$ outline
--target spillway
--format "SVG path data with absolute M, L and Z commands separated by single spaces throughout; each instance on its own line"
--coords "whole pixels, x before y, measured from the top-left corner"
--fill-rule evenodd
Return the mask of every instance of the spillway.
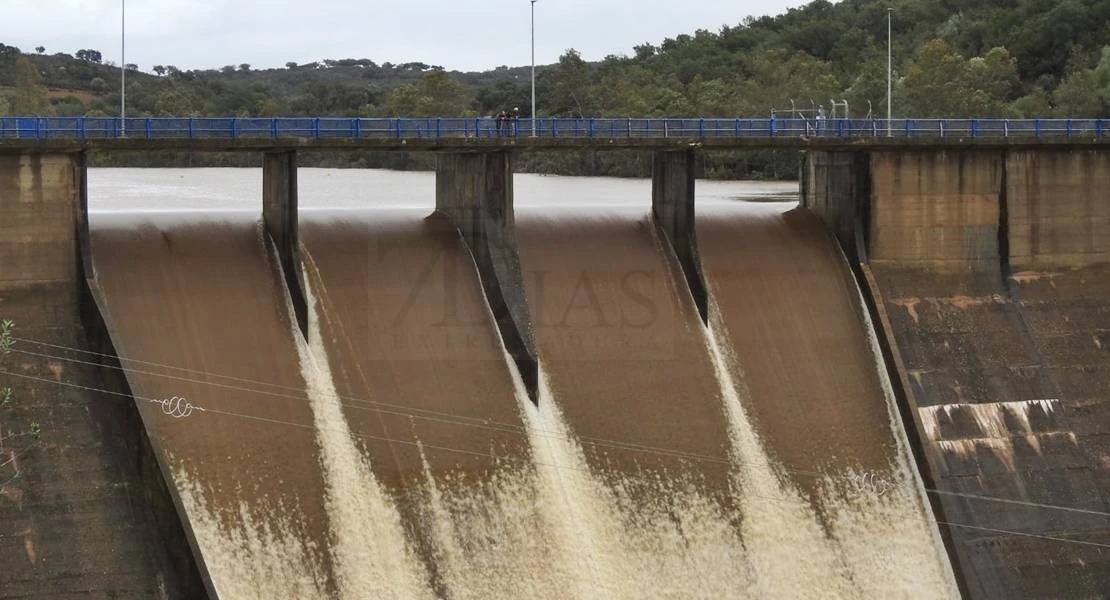
M 539 405 L 532 404 L 501 343 L 468 249 L 450 221 L 425 209 L 400 207 L 301 211 L 301 254 L 309 316 L 307 336 L 295 325 L 277 260 L 253 212 L 105 214 L 94 219 L 92 251 L 115 343 L 125 366 L 152 439 L 164 454 L 186 518 L 216 591 L 224 598 L 302 597 L 451 598 L 517 597 L 712 598 L 947 597 L 956 591 L 912 466 L 868 320 L 844 258 L 818 221 L 788 205 L 714 201 L 696 223 L 703 269 L 712 296 L 711 325 L 702 324 L 677 260 L 649 216 L 646 198 L 642 207 L 520 208 L 516 234 L 540 363 Z
M 809 212 L 783 204 L 747 204 L 742 210 L 714 205 L 700 213 L 696 228 L 704 274 L 713 300 L 709 329 L 735 393 L 733 412 L 735 434 L 744 450 L 739 456 L 740 495 L 745 505 L 764 506 L 784 520 L 779 532 L 769 533 L 758 527 L 749 532 L 764 578 L 762 590 L 800 594 L 781 584 L 805 573 L 819 580 L 830 594 L 875 596 L 936 597 L 958 593 L 912 462 L 871 324 L 846 260 L 822 224 Z M 782 538 L 793 540 L 797 554 L 793 565 L 781 554 L 792 551 Z M 770 560 L 761 556 L 757 544 L 769 545 Z M 767 494 L 781 499 L 778 508 L 767 505 Z
M 159 217 L 112 216 L 100 219 L 92 241 L 99 281 L 108 305 L 106 318 L 114 325 L 114 340 L 121 357 L 139 359 L 143 363 L 124 362 L 136 397 L 152 438 L 163 451 L 190 524 L 218 593 L 228 597 L 320 596 L 335 593 L 324 482 L 319 466 L 315 430 L 279 276 L 275 270 L 252 214 L 215 221 L 166 215 Z M 179 398 L 201 409 L 169 416 L 153 401 Z

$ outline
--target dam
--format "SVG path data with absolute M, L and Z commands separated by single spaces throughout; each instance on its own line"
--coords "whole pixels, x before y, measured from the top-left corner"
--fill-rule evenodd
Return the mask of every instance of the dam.
M 435 174 L 383 174 L 376 180 L 297 167 L 297 150 L 266 151 L 257 170 L 117 173 L 86 169 L 84 153 L 49 150 L 0 154 L 0 317 L 17 321 L 16 343 L 0 374 L 25 404 L 8 430 L 40 423 L 44 444 L 28 455 L 18 504 L 3 505 L 18 534 L 3 537 L 4 588 L 17 596 L 48 588 L 60 595 L 109 590 L 121 597 L 627 598 L 1100 597 L 1107 587 L 1106 322 L 1110 254 L 1107 153 L 1103 148 L 808 148 L 799 187 L 740 195 L 696 179 L 698 150 L 654 150 L 652 182 L 614 182 L 513 175 L 513 153 L 503 148 L 441 153 Z

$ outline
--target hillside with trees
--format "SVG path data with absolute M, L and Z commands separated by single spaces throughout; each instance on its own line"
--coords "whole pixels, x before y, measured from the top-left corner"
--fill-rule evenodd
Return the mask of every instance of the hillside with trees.
M 894 114 L 921 117 L 1110 117 L 1110 3 L 1105 0 L 846 0 L 836 4 L 819 0 L 777 16 L 750 17 L 737 24 L 640 45 L 623 54 L 588 63 L 571 48 L 556 63 L 538 68 L 537 89 L 539 116 L 760 117 L 795 106 L 810 109 L 834 99 L 848 101 L 853 116 L 885 115 L 887 7 L 892 5 L 895 66 Z M 307 64 L 287 63 L 283 69 L 255 69 L 247 63 L 206 70 L 181 70 L 172 65 L 127 65 L 128 116 L 454 116 L 489 115 L 519 105 L 525 118 L 530 101 L 529 68 L 504 66 L 481 73 L 450 72 L 425 63 L 379 64 L 369 59 L 326 60 Z M 120 72 L 100 51 L 86 48 L 73 54 L 49 54 L 41 46 L 28 53 L 0 43 L 0 114 L 118 115 Z M 648 166 L 643 157 L 564 154 L 525 156 L 521 167 L 548 172 L 626 175 L 642 174 Z M 707 176 L 791 176 L 796 157 L 752 153 L 718 157 L 705 165 Z M 426 167 L 422 158 L 353 155 L 325 159 L 330 163 L 357 166 Z M 153 156 L 148 161 L 175 162 L 175 156 Z

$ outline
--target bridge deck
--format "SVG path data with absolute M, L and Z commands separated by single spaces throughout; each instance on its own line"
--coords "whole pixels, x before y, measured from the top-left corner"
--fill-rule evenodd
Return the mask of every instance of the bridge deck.
M 43 151 L 70 152 L 104 150 L 264 151 L 296 149 L 326 151 L 358 150 L 377 151 L 598 150 L 675 150 L 693 147 L 709 150 L 808 149 L 1016 148 L 1054 146 L 1073 147 L 1110 145 L 1110 121 L 1098 119 L 895 119 L 890 121 L 870 119 L 719 119 L 547 118 L 532 120 L 498 120 L 486 118 L 164 118 L 0 117 L 0 151 Z

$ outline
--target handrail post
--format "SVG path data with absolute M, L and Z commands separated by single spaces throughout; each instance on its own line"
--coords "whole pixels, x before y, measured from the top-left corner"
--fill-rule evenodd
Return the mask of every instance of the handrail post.
M 278 119 L 274 116 L 271 120 L 271 124 L 270 131 L 272 139 L 277 139 L 279 136 L 279 128 Z
M 238 119 L 233 117 L 230 121 L 230 131 L 232 139 L 238 139 Z
M 86 121 L 85 117 L 78 117 L 78 134 L 80 139 L 85 139 L 87 134 L 86 126 Z
M 442 118 L 437 117 L 436 122 L 436 138 L 438 139 L 442 137 Z
M 1071 120 L 1070 118 L 1066 120 L 1066 136 L 1071 138 L 1072 134 L 1072 118 Z
M 699 138 L 705 138 L 705 121 L 702 117 L 699 121 L 698 130 L 699 134 Z
M 355 117 L 353 121 L 353 134 L 355 139 L 361 138 L 361 118 Z
M 321 128 L 320 127 L 321 119 L 317 117 L 314 119 L 313 126 L 313 132 L 314 138 L 319 139 L 320 137 Z
M 1096 135 L 1096 139 L 1102 139 L 1104 128 L 1103 130 L 1104 124 L 1102 119 L 1096 119 L 1095 126 Z
M 153 129 L 153 121 L 149 116 L 145 121 L 144 126 L 144 130 L 146 139 L 148 140 L 152 139 Z
M 194 118 L 191 117 L 187 119 L 187 130 L 189 139 L 194 139 Z
M 596 122 L 594 118 L 590 118 L 588 124 L 588 138 L 594 138 L 596 133 Z
M 1034 122 L 1035 137 L 1041 137 L 1041 119 L 1035 119 Z
M 774 137 L 776 129 L 775 124 L 775 117 L 771 117 L 768 121 L 768 131 L 770 137 Z
M 1009 119 L 1005 119 L 1003 123 L 1004 137 L 1009 137 Z

